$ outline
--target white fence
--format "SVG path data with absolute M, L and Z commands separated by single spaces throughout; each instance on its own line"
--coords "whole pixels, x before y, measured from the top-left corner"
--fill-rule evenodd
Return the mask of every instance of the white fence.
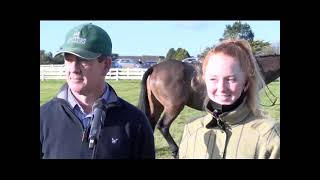
M 104 78 L 107 79 L 112 79 L 116 80 L 123 79 L 137 79 L 141 80 L 143 76 L 144 72 L 148 69 L 142 68 L 111 68 L 107 74 L 108 75 Z M 40 65 L 40 80 L 44 80 L 55 79 L 55 80 L 60 79 L 65 79 L 65 69 L 64 65 Z

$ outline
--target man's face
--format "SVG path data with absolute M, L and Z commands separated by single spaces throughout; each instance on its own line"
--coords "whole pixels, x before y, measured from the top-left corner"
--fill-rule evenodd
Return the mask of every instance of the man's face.
M 87 95 L 93 92 L 97 91 L 97 88 L 104 86 L 105 76 L 108 71 L 110 67 L 110 63 L 112 63 L 108 60 L 105 60 L 101 62 L 100 63 L 97 59 L 95 60 L 90 60 L 90 61 L 82 59 L 72 54 L 65 53 L 65 57 L 66 79 L 69 87 L 71 88 L 72 92 L 77 93 L 81 95 Z

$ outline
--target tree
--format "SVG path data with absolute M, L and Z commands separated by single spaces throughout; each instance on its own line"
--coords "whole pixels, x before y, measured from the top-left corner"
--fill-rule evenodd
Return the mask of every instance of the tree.
M 182 48 L 178 48 L 176 52 L 174 49 L 175 48 L 170 48 L 167 54 L 165 59 L 159 59 L 159 63 L 160 62 L 172 59 L 175 60 L 182 60 L 186 58 L 190 57 L 190 55 L 187 50 Z
M 178 48 L 175 55 L 175 59 L 178 60 L 182 60 L 186 58 L 190 57 L 190 56 L 187 50 L 180 48 Z
M 253 41 L 249 44 L 251 45 L 253 54 L 262 54 L 262 50 L 265 48 L 267 48 L 271 45 L 270 44 L 269 42 L 265 42 L 262 40 L 255 40 L 257 41 Z
M 230 25 L 226 25 L 226 29 L 224 31 L 223 36 L 224 37 L 219 40 L 221 41 L 225 39 L 244 39 L 250 42 L 252 42 L 254 38 L 254 34 L 251 29 L 250 25 L 249 25 L 246 23 L 242 24 L 241 21 L 235 21 L 232 26 Z
M 45 53 L 46 58 L 47 58 L 49 63 L 52 64 L 53 64 L 54 60 L 53 61 L 53 56 L 51 52 L 46 52 L 48 53 Z
M 280 54 L 280 42 L 275 42 L 277 43 L 273 43 L 271 46 L 275 54 Z
M 40 50 L 40 64 L 50 64 L 50 57 L 49 59 L 47 52 L 46 54 L 45 50 Z
M 44 64 L 44 58 L 45 60 L 44 56 L 44 52 L 45 54 L 44 50 L 40 50 L 40 64 Z
M 165 59 L 163 60 L 175 59 L 176 50 L 175 52 L 174 48 L 170 48 L 167 54 Z
M 45 52 L 45 50 L 40 50 L 40 65 L 43 64 L 63 64 L 64 62 L 64 58 L 62 54 L 59 55 L 53 58 L 53 56 L 51 52 Z
M 159 63 L 165 60 L 165 57 L 163 56 L 158 56 L 158 60 L 157 63 Z
M 205 57 L 209 51 L 215 47 L 215 45 L 211 46 L 213 47 L 206 47 L 204 50 L 204 51 L 197 55 L 197 56 L 200 62 L 201 61 L 205 58 Z
M 255 54 L 262 55 L 278 54 L 279 55 L 280 53 L 280 45 L 278 41 L 277 43 L 271 44 L 270 44 L 267 46 L 262 47 L 260 52 L 258 52 Z
M 230 25 L 226 25 L 226 29 L 225 29 L 223 34 L 223 38 L 220 39 L 220 41 L 227 39 L 242 39 L 247 40 L 252 48 L 252 51 L 254 55 L 259 54 L 261 54 L 263 49 L 267 49 L 270 44 L 269 42 L 265 42 L 262 40 L 254 40 L 254 34 L 251 29 L 250 25 L 249 25 L 246 23 L 242 24 L 241 21 L 237 21 Z
M 243 39 L 248 41 L 249 42 L 252 49 L 254 55 L 259 54 L 264 54 L 274 52 L 276 52 L 271 54 L 280 54 L 280 45 L 277 45 L 271 46 L 269 42 L 266 42 L 262 40 L 254 40 L 254 34 L 251 29 L 250 25 L 246 23 L 242 24 L 240 21 L 236 21 L 231 25 L 226 25 L 226 29 L 225 29 L 223 34 L 223 38 L 220 38 L 219 41 L 222 41 L 226 39 Z M 211 46 L 213 47 L 206 47 L 204 51 L 197 55 L 199 61 L 202 61 L 205 57 L 209 51 L 215 47 L 215 45 Z
M 53 60 L 52 64 L 64 64 L 64 56 L 61 54 L 58 55 L 53 58 Z

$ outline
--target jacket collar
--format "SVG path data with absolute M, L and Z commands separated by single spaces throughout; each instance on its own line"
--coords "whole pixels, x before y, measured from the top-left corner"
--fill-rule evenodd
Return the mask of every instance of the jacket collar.
M 118 98 L 117 94 L 116 93 L 112 87 L 107 83 L 106 82 L 107 89 L 108 87 L 108 92 L 106 100 L 107 104 L 116 103 L 116 104 L 120 104 Z M 68 102 L 68 94 L 69 96 L 68 90 L 69 88 L 67 83 L 65 83 L 60 89 L 57 95 L 57 99 L 58 98 L 62 99 Z M 69 104 L 71 107 L 70 103 Z
M 218 115 L 218 119 L 219 118 L 225 123 L 228 125 L 233 125 L 238 124 L 242 121 L 249 115 L 250 111 L 250 110 L 247 104 L 247 98 L 245 97 L 243 101 L 238 107 L 231 111 L 222 113 L 223 114 Z M 207 95 L 205 102 L 205 111 L 209 113 L 209 115 L 205 117 L 204 122 L 205 125 L 209 124 L 212 121 L 216 121 L 215 116 L 213 113 L 210 102 L 210 100 Z

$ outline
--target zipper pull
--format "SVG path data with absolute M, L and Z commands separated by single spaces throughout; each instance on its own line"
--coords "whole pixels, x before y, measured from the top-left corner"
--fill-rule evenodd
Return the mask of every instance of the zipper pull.
M 213 115 L 216 120 L 218 126 L 224 131 L 226 130 L 225 124 L 221 119 L 219 116 L 222 112 L 217 109 L 214 109 L 213 113 L 214 111 Z
M 87 142 L 88 133 L 88 129 L 86 128 L 82 133 L 82 142 Z
M 217 119 L 217 123 L 220 128 L 224 131 L 226 131 L 225 123 L 218 117 Z

